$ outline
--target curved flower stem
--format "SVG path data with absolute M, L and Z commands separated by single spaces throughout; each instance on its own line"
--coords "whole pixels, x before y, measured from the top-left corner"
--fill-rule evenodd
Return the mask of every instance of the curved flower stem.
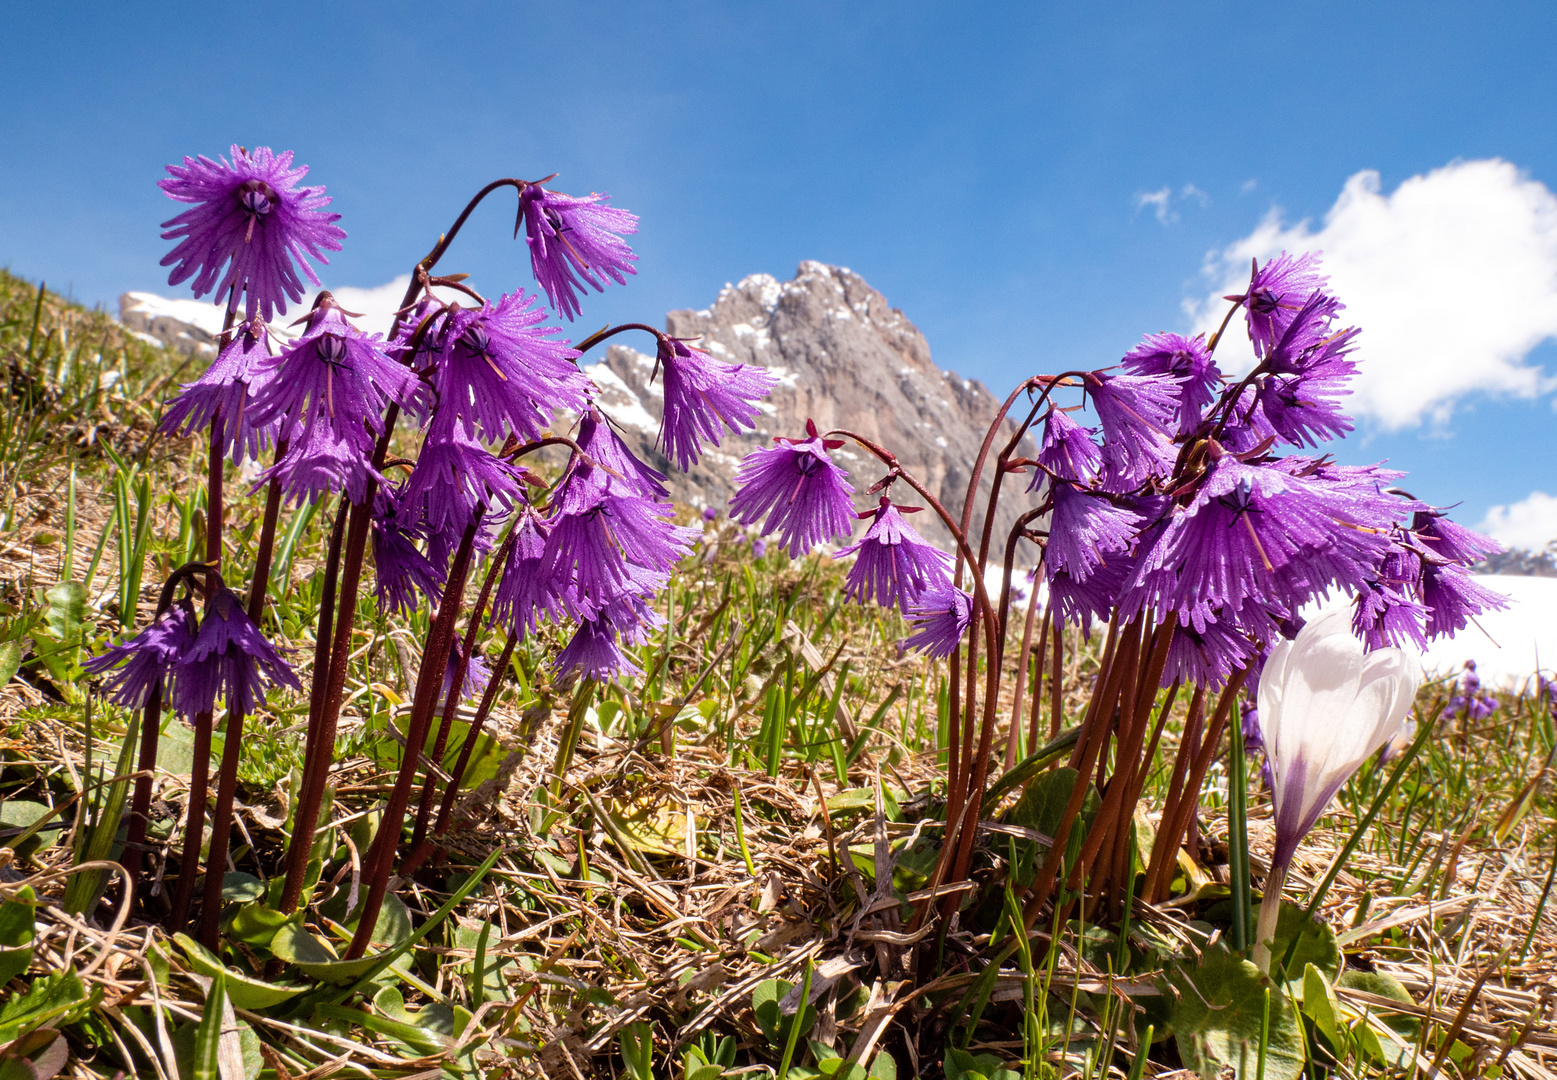
M 223 754 L 218 776 L 216 801 L 213 813 L 200 916 L 200 941 L 209 949 L 216 951 L 220 945 L 218 936 L 222 886 L 228 854 L 239 759 L 245 718 L 240 708 L 230 708 L 227 715 Z M 188 876 L 193 878 L 192 865 Z
M 649 333 L 655 336 L 657 342 L 663 340 L 667 337 L 666 333 L 650 325 L 639 323 L 627 323 L 612 327 L 608 326 L 584 339 L 575 348 L 581 355 L 606 340 L 620 333 L 631 330 L 637 330 Z
M 437 614 L 429 630 L 414 695 L 412 712 L 407 722 L 406 741 L 401 767 L 363 868 L 368 890 L 358 916 L 358 926 L 344 959 L 361 958 L 370 942 L 387 888 L 408 807 L 411 790 L 451 650 L 455 622 L 459 613 L 476 534 L 483 513 L 479 505 L 463 534 L 452 563 Z
M 342 541 L 348 515 L 347 500 L 342 496 L 332 527 L 325 562 L 313 665 L 314 679 L 312 684 L 303 770 L 296 799 L 292 837 L 288 852 L 287 867 L 280 910 L 285 913 L 294 911 L 302 895 L 333 750 L 334 733 L 332 726 L 327 743 L 324 737 L 323 712 L 328 681 L 319 677 L 320 671 L 327 671 L 332 655 L 335 606 Z
M 510 531 L 489 566 L 477 598 L 469 613 L 466 631 L 446 701 L 420 796 L 411 845 L 414 851 L 425 837 L 431 812 L 436 784 L 436 774 L 432 766 L 442 762 L 448 739 L 474 653 L 478 646 L 476 641 L 496 579 L 507 562 L 518 536 L 518 528 Z M 490 681 L 496 681 L 496 673 Z

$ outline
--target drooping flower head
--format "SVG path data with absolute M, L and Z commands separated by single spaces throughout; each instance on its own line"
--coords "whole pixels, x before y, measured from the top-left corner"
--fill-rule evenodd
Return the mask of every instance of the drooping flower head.
M 525 471 L 497 457 L 480 443 L 469 437 L 450 411 L 440 408 L 434 416 L 412 472 L 405 484 L 400 506 L 429 542 L 429 556 L 440 565 L 455 550 L 479 508 L 484 522 L 501 521 L 518 499 Z M 495 539 L 489 528 L 478 528 L 475 540 L 477 551 L 489 551 Z
M 163 224 L 163 239 L 180 239 L 160 265 L 173 267 L 168 283 L 174 286 L 194 276 L 193 293 L 198 298 L 215 289 L 215 301 L 221 303 L 231 295 L 243 295 L 245 318 L 271 321 L 276 311 L 285 312 L 287 300 L 300 301 L 305 291 L 298 269 L 316 286 L 320 282 L 306 258 L 328 263 L 324 251 L 339 251 L 346 233 L 334 224 L 341 216 L 321 210 L 331 201 L 322 187 L 296 187 L 308 170 L 306 166 L 293 169 L 291 150 L 275 156 L 267 146 L 248 151 L 234 144 L 230 160 L 186 157 L 182 166 L 167 166 L 168 177 L 158 182 L 167 197 L 193 206 Z
M 1481 681 L 1474 661 L 1466 661 L 1457 692 L 1447 703 L 1445 709 L 1449 715 L 1464 714 L 1465 718 L 1472 721 L 1480 721 L 1492 715 L 1500 707 L 1498 698 L 1483 691 Z
M 957 649 L 971 621 L 973 598 L 966 592 L 948 584 L 922 594 L 907 612 L 908 620 L 916 631 L 903 642 L 905 647 L 923 649 L 928 656 L 936 659 L 945 658 Z
M 249 320 L 237 327 L 229 344 L 199 378 L 182 386 L 180 395 L 169 404 L 158 429 L 165 435 L 190 436 L 215 424 L 220 445 L 236 464 L 246 459 L 257 459 L 265 448 L 274 441 L 277 425 L 256 425 L 249 404 L 264 379 L 262 365 L 270 359 L 267 330 L 258 320 Z
M 379 486 L 375 496 L 371 521 L 376 596 L 381 613 L 393 611 L 408 615 L 418 609 L 418 593 L 426 596 L 433 605 L 439 604 L 446 578 L 446 566 L 431 561 L 417 546 L 417 541 L 424 538 L 404 506 L 404 484 Z
M 762 366 L 725 363 L 672 337 L 660 336 L 656 357 L 664 378 L 664 401 L 660 439 L 664 452 L 685 472 L 699 459 L 704 441 L 719 446 L 722 426 L 735 435 L 753 428 L 760 411 L 757 402 L 777 386 L 778 379 Z
M 381 335 L 367 335 L 350 323 L 328 294 L 321 294 L 303 335 L 277 355 L 258 364 L 264 385 L 254 396 L 251 408 L 255 424 L 278 424 L 278 438 L 308 438 L 314 425 L 328 424 L 335 439 L 370 455 L 383 428 L 383 413 L 391 401 L 406 407 L 423 389 L 413 372 L 387 355 Z
M 460 702 L 473 703 L 481 697 L 489 684 L 492 675 L 491 665 L 477 647 L 472 652 L 460 677 Z M 438 696 L 437 705 L 440 710 L 444 708 L 455 681 L 457 670 L 465 656 L 463 637 L 456 635 L 451 642 L 449 659 L 444 669 L 443 683 Z
M 1054 475 L 1078 483 L 1090 483 L 1102 466 L 1102 452 L 1093 438 L 1093 431 L 1075 422 L 1066 411 L 1051 405 L 1045 419 L 1044 432 L 1038 460 L 1040 465 Z M 1035 472 L 1028 491 L 1037 490 L 1043 477 L 1043 472 Z
M 637 216 L 607 204 L 609 196 L 600 193 L 581 198 L 546 190 L 539 184 L 529 184 L 520 195 L 520 205 L 536 281 L 545 290 L 553 308 L 571 320 L 580 313 L 578 298 L 588 286 L 602 293 L 607 279 L 625 285 L 625 274 L 637 273 L 632 264 L 638 258 L 620 236 L 637 232 Z
M 501 577 L 493 593 L 492 622 L 506 625 L 509 634 L 522 640 L 534 632 L 544 619 L 557 617 L 562 611 L 560 597 L 568 582 L 552 580 L 542 572 L 542 561 L 549 529 L 536 513 L 524 506 L 514 527 L 515 533 Z
M 854 490 L 845 478 L 847 473 L 834 463 L 827 451 L 840 447 L 843 441 L 821 438 L 813 421 L 807 420 L 808 440 L 775 439 L 776 447 L 756 449 L 741 462 L 736 475 L 737 490 L 731 501 L 733 519 L 743 524 L 756 524 L 763 516 L 762 533 L 781 532 L 781 542 L 788 546 L 791 557 L 798 557 L 817 544 L 850 534 L 853 513 L 850 498 Z
M 458 310 L 450 317 L 441 336 L 447 339 L 433 376 L 440 410 L 450 410 L 463 426 L 466 436 L 499 443 L 511 434 L 529 442 L 552 424 L 555 410 L 583 411 L 594 392 L 593 384 L 572 362 L 579 354 L 556 336 L 559 329 L 541 325 L 546 313 L 522 290 L 502 296 L 495 306 L 488 303 L 478 310 Z
M 330 493 L 345 492 L 352 502 L 360 503 L 366 499 L 369 482 L 382 483 L 384 478 L 371 466 L 372 444 L 349 429 L 343 435 L 324 413 L 325 406 L 320 404 L 312 421 L 303 423 L 292 429 L 286 453 L 260 475 L 256 483 L 256 490 L 275 479 L 285 499 L 290 504 L 311 503 Z
M 607 618 L 603 617 L 597 620 L 587 620 L 581 623 L 570 642 L 556 658 L 554 669 L 559 675 L 578 669 L 587 677 L 599 681 L 614 681 L 641 673 L 641 669 L 621 650 L 617 642 L 617 631 Z
M 175 666 L 173 699 L 178 710 L 189 717 L 213 711 L 217 697 L 224 700 L 229 710 L 248 715 L 263 698 L 267 685 L 281 685 L 300 690 L 301 686 L 293 671 L 245 612 L 241 599 L 225 586 L 219 586 L 209 599 L 195 640 Z
M 1252 271 L 1250 285 L 1245 293 L 1225 298 L 1245 305 L 1249 337 L 1257 354 L 1263 357 L 1284 334 L 1298 313 L 1314 294 L 1327 283 L 1328 278 L 1319 271 L 1320 253 L 1310 252 L 1294 257 L 1284 251 L 1261 267 L 1256 263 Z
M 1056 481 L 1051 485 L 1050 498 L 1052 503 L 1045 563 L 1055 572 L 1063 572 L 1077 582 L 1083 582 L 1110 555 L 1130 550 L 1141 520 L 1132 509 L 1115 503 L 1104 497 L 1088 493 L 1065 481 Z
M 177 665 L 194 643 L 196 619 L 192 605 L 186 600 L 176 603 L 133 638 L 83 662 L 83 668 L 92 675 L 105 676 L 105 688 L 110 691 L 110 700 L 133 710 L 143 707 L 154 692 L 162 693 L 162 702 L 167 700 L 167 683 Z
M 905 520 L 903 513 L 919 508 L 898 508 L 883 494 L 870 526 L 860 541 L 837 552 L 835 558 L 842 558 L 854 553 L 856 559 L 846 579 L 846 597 L 862 604 L 874 600 L 884 607 L 898 607 L 906 611 L 912 608 L 924 594 L 950 587 L 951 557 L 927 542 Z
M 1190 436 L 1200 422 L 1206 406 L 1212 402 L 1216 388 L 1220 382 L 1220 374 L 1207 350 L 1203 336 L 1188 338 L 1172 333 L 1148 334 L 1142 342 L 1123 357 L 1121 365 L 1129 374 L 1172 379 L 1178 386 L 1176 437 Z
M 1172 466 L 1174 454 L 1170 439 L 1177 430 L 1178 384 L 1175 378 L 1159 375 L 1123 375 L 1115 376 L 1092 374 L 1087 377 L 1087 390 L 1091 397 L 1104 434 L 1102 453 L 1106 471 L 1103 485 L 1112 491 L 1125 492 L 1135 489 L 1151 476 L 1165 476 Z

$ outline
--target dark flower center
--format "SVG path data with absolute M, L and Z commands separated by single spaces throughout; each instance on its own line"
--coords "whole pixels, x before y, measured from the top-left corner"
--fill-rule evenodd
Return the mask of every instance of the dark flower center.
M 343 339 L 335 334 L 323 334 L 318 340 L 316 346 L 316 353 L 320 361 L 334 368 L 343 367 L 347 353 L 347 348 Z
M 484 327 L 479 323 L 474 323 L 466 330 L 463 336 L 466 344 L 474 352 L 484 355 L 490 352 L 490 338 Z

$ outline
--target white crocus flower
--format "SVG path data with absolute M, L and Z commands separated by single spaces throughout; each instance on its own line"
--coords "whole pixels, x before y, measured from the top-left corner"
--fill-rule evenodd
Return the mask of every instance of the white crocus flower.
M 1322 815 L 1334 795 L 1366 759 L 1400 733 L 1422 679 L 1419 662 L 1399 649 L 1390 648 L 1368 651 L 1352 632 L 1349 611 L 1344 608 L 1332 608 L 1308 622 L 1293 641 L 1284 640 L 1273 647 L 1264 667 L 1258 688 L 1258 710 L 1265 750 L 1271 769 L 1277 840 L 1258 921 L 1254 961 L 1261 970 L 1268 969 L 1283 880 L 1297 845 Z

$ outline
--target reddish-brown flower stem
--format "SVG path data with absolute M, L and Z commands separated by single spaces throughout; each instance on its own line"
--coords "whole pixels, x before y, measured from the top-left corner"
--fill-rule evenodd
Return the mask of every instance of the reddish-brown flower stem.
M 1052 610 L 1051 619 L 1054 633 L 1053 637 L 1050 685 L 1050 722 L 1049 735 L 1051 739 L 1057 737 L 1063 725 L 1063 704 L 1064 686 L 1063 649 L 1064 627 L 1062 615 L 1054 601 L 1051 592 L 1050 605 Z
M 1034 591 L 1030 596 L 1024 621 L 1023 636 L 1016 672 L 1016 682 L 1013 694 L 1012 711 L 1006 751 L 1003 767 L 1008 771 L 1016 764 L 1023 729 L 1021 723 L 1022 707 L 1026 692 L 1030 666 L 1032 641 L 1039 604 L 1036 594 L 1037 575 L 1040 566 L 1034 565 Z M 1039 669 L 1036 682 L 1041 686 L 1042 673 L 1043 641 L 1039 640 Z M 1027 746 L 1036 746 L 1035 730 L 1027 734 Z
M 274 538 L 277 526 L 282 493 L 279 480 L 273 478 L 269 485 L 253 571 L 246 605 L 249 618 L 257 624 L 261 622 L 266 602 L 274 545 Z M 279 462 L 287 452 L 287 440 L 278 440 L 275 452 L 275 460 Z
M 577 352 L 582 354 L 606 340 L 621 333 L 631 330 L 643 331 L 655 336 L 657 342 L 668 337 L 664 332 L 648 324 L 636 323 L 627 323 L 611 327 L 609 326 L 591 335 L 574 347 Z
M 455 669 L 430 759 L 433 764 L 441 762 L 475 651 L 478 647 L 477 639 L 497 576 L 507 564 L 518 535 L 517 527 L 510 531 L 489 565 L 477 598 L 468 615 L 467 627 L 460 653 L 455 659 Z M 420 796 L 413 832 L 412 849 L 418 847 L 426 834 L 436 785 L 436 772 L 429 765 Z
M 225 726 L 223 755 L 219 771 L 215 806 L 213 811 L 200 916 L 200 940 L 209 950 L 217 951 L 222 886 L 227 862 L 244 721 L 244 713 L 230 702 Z
M 455 623 L 460 609 L 481 512 L 479 507 L 462 536 L 450 568 L 439 609 L 430 628 L 414 693 L 412 712 L 407 722 L 406 741 L 401 767 L 363 867 L 367 890 L 360 912 L 358 926 L 345 958 L 353 960 L 363 955 L 370 942 L 387 888 L 409 803 L 410 794 L 450 654 Z
M 299 787 L 280 910 L 286 914 L 296 909 L 304 886 L 333 751 L 334 733 L 331 729 L 328 745 L 323 742 L 324 727 L 323 718 L 328 679 L 319 677 L 321 672 L 327 673 L 332 656 L 336 593 L 341 560 L 341 548 L 348 515 L 347 499 L 343 496 L 338 506 L 327 548 L 313 663 L 314 676 L 311 689 L 303 769 Z

